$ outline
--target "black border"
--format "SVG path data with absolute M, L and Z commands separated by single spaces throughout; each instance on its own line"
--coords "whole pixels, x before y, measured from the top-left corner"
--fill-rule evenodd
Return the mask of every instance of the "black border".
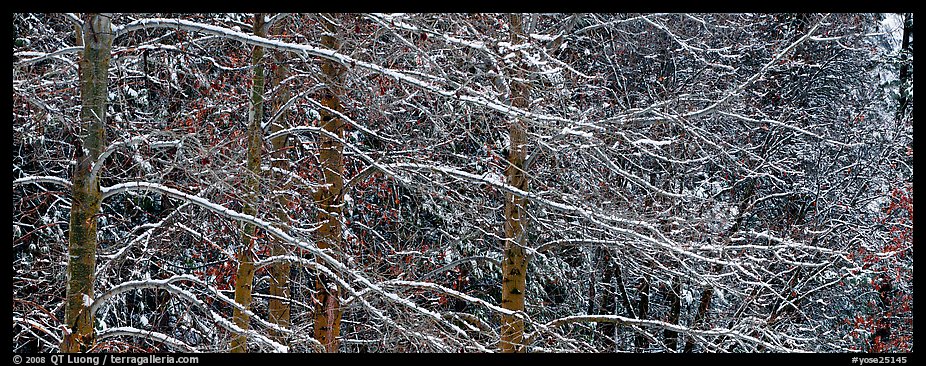
M 395 0 L 391 2 L 302 0 L 295 2 L 284 0 L 256 2 L 227 2 L 214 4 L 207 2 L 165 3 L 161 1 L 125 1 L 117 3 L 94 2 L 64 3 L 47 1 L 43 2 L 6 2 L 15 12 L 67 12 L 85 10 L 116 10 L 120 12 L 159 12 L 167 10 L 182 12 L 248 12 L 252 11 L 343 12 L 688 12 L 915 12 L 919 7 L 907 1 L 830 2 L 732 1 L 688 2 L 683 4 L 663 1 L 585 0 L 562 2 L 545 1 L 465 0 L 419 0 L 409 1 Z M 442 366 L 447 362 L 483 366 L 516 362 L 539 366 L 552 362 L 558 366 L 580 366 L 564 364 L 568 362 L 593 363 L 622 363 L 640 364 L 659 362 L 678 364 L 727 363 L 740 365 L 757 361 L 787 366 L 797 363 L 819 363 L 839 365 L 859 365 L 852 362 L 853 358 L 890 357 L 906 357 L 905 365 L 914 363 L 917 346 L 914 341 L 913 352 L 904 354 L 819 353 L 797 354 L 764 353 L 716 354 L 691 353 L 685 354 L 647 353 L 548 354 L 538 353 L 512 355 L 496 354 L 404 354 L 394 353 L 372 354 L 298 354 L 156 353 L 156 355 L 179 357 L 199 357 L 199 365 L 227 364 L 231 362 L 277 362 L 318 364 L 328 362 L 351 365 L 361 362 L 396 363 L 400 365 L 423 364 Z M 923 114 L 914 108 L 914 138 L 911 147 L 919 138 L 916 125 Z M 50 358 L 56 353 L 18 354 L 11 355 L 46 357 L 46 364 L 52 364 Z M 914 304 L 920 278 L 914 271 Z M 921 322 L 914 312 L 914 340 Z M 924 206 L 923 199 L 914 196 L 914 206 Z M 914 222 L 914 242 L 920 227 Z M 146 354 L 121 354 L 121 356 L 142 356 Z M 914 90 L 922 90 L 914 81 Z M 916 171 L 917 161 L 915 153 L 913 160 Z M 914 252 L 914 268 L 918 261 Z M 263 364 L 251 366 L 277 366 Z

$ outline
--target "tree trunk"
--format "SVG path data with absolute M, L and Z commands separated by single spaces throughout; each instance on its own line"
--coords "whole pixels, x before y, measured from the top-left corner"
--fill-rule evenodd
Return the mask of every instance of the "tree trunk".
M 899 74 L 899 96 L 900 94 L 896 119 L 901 121 L 909 103 L 909 94 L 906 90 L 906 86 L 910 78 L 910 74 L 909 70 L 911 62 L 911 58 L 913 51 L 910 44 L 913 34 L 913 13 L 906 13 L 902 15 L 904 21 L 903 26 L 902 43 L 901 50 L 903 57 L 901 63 Z
M 94 342 L 93 331 L 94 316 L 89 311 L 90 302 L 94 297 L 93 290 L 96 260 L 97 232 L 97 217 L 101 202 L 98 174 L 92 174 L 92 168 L 105 146 L 105 129 L 108 93 L 108 72 L 113 38 L 111 26 L 111 14 L 98 14 L 92 13 L 83 15 L 84 24 L 81 37 L 85 46 L 79 61 L 80 90 L 81 94 L 80 131 L 81 135 L 77 140 L 76 157 L 77 162 L 72 178 L 72 203 L 70 211 L 68 273 L 66 292 L 65 317 L 67 332 L 61 343 L 61 352 L 84 352 L 91 348 Z
M 747 207 L 751 199 L 756 192 L 755 185 L 750 184 L 746 186 L 743 200 L 739 203 L 738 212 L 733 224 L 730 228 L 726 230 L 722 237 L 724 246 L 730 245 L 730 237 L 737 232 L 745 217 Z M 693 329 L 701 325 L 701 324 L 707 316 L 715 289 L 709 285 L 702 292 L 700 299 L 698 310 L 690 327 Z M 684 348 L 684 353 L 690 353 L 693 351 L 694 343 L 694 338 L 689 335 Z M 721 269 L 719 265 L 715 263 L 710 266 L 710 273 L 719 273 Z
M 640 290 L 640 295 L 638 315 L 638 319 L 646 319 L 648 316 L 649 305 L 650 285 L 648 278 L 644 277 L 641 279 Z M 635 345 L 637 349 L 637 352 L 643 352 L 649 345 L 649 340 L 642 334 L 638 333 L 635 337 Z
M 601 255 L 601 247 L 598 247 L 591 258 L 590 263 L 588 282 L 588 305 L 586 313 L 590 315 L 598 313 L 598 300 L 597 296 L 596 285 L 598 282 L 597 273 Z
M 673 284 L 667 296 L 669 305 L 669 310 L 668 323 L 677 325 L 679 321 L 681 308 L 680 294 L 681 288 L 681 283 L 680 279 L 677 275 L 673 280 Z M 666 348 L 673 352 L 677 352 L 678 337 L 678 333 L 672 330 L 666 329 L 664 335 Z
M 602 249 L 603 254 L 600 258 L 604 265 L 604 271 L 602 280 L 603 288 L 601 292 L 601 314 L 606 315 L 616 315 L 616 301 L 617 291 L 613 283 L 614 271 L 614 267 L 609 249 Z M 615 335 L 616 325 L 612 322 L 597 323 L 596 328 L 605 348 L 604 352 L 614 352 L 616 344 Z
M 636 313 L 634 311 L 625 287 L 623 283 L 623 276 L 621 268 L 618 264 L 614 263 L 615 271 L 618 294 L 620 295 L 622 307 L 625 308 L 626 316 L 632 318 L 636 318 Z
M 315 200 L 319 210 L 318 219 L 322 226 L 318 231 L 317 245 L 320 249 L 339 248 L 341 243 L 341 218 L 343 195 L 343 143 L 322 133 L 319 137 L 319 159 L 323 176 L 322 187 L 315 192 Z M 327 352 L 337 352 L 339 348 L 339 339 L 341 316 L 338 294 L 338 288 L 335 282 L 319 273 L 316 280 L 314 337 L 325 347 Z M 321 67 L 326 88 L 323 92 L 322 105 L 336 111 L 342 111 L 339 100 L 343 79 L 343 68 L 338 64 L 329 60 L 324 60 Z M 344 124 L 341 118 L 325 110 L 320 110 L 321 128 L 339 137 L 344 136 Z M 339 48 L 339 42 L 334 36 L 337 32 L 337 26 L 327 21 L 326 17 L 320 17 L 327 31 L 321 38 L 322 46 L 335 51 Z
M 284 261 L 272 265 L 270 269 L 270 278 L 269 295 L 275 296 L 269 300 L 269 320 L 285 328 L 290 328 L 290 303 L 284 299 L 290 299 L 289 280 L 291 266 L 289 262 Z M 272 73 L 272 84 L 278 88 L 273 104 L 274 115 L 279 113 L 279 117 L 270 127 L 272 133 L 282 130 L 287 123 L 288 111 L 281 109 L 291 96 L 291 92 L 288 85 L 282 83 L 289 75 L 289 70 L 285 62 L 287 58 L 281 52 L 274 52 L 275 67 Z M 287 156 L 287 136 L 280 136 L 271 139 L 272 151 L 272 167 L 284 169 L 290 169 Z M 282 194 L 277 196 L 278 206 L 276 213 L 277 220 L 287 231 L 290 221 L 286 209 L 289 205 L 288 195 Z M 292 253 L 276 239 L 271 249 L 271 256 L 285 255 Z M 285 335 L 274 331 L 272 332 L 273 338 L 281 344 L 288 345 L 288 341 Z M 286 178 L 282 178 L 277 181 L 286 181 Z M 288 183 L 284 189 L 288 188 Z
M 705 318 L 710 305 L 714 290 L 713 287 L 707 286 L 702 292 L 698 309 L 695 317 L 690 328 L 694 329 L 701 325 L 701 324 Z M 694 343 L 694 339 L 690 336 L 689 336 L 684 348 L 684 353 L 690 353 L 693 351 Z
M 261 63 L 264 53 L 263 47 L 254 47 L 252 54 L 252 64 L 253 68 L 250 105 L 248 118 L 247 147 L 247 169 L 244 186 L 245 194 L 245 200 L 242 212 L 248 215 L 256 216 L 256 202 L 259 190 L 259 179 L 261 160 L 262 137 L 261 122 L 263 113 L 264 71 Z M 236 256 L 239 263 L 235 285 L 235 301 L 249 311 L 252 300 L 252 288 L 255 268 L 253 251 L 256 231 L 256 227 L 249 223 L 244 225 L 240 244 Z M 241 334 L 234 337 L 231 342 L 230 347 L 232 353 L 247 352 L 247 335 Z M 236 307 L 233 312 L 234 323 L 241 328 L 248 330 L 250 317 Z M 254 34 L 261 37 L 265 36 L 263 29 L 264 17 L 263 13 L 255 13 L 254 18 Z
M 524 311 L 527 261 L 524 248 L 526 243 L 525 230 L 527 217 L 525 199 L 510 193 L 505 193 L 505 230 L 504 257 L 502 263 L 502 273 L 503 279 L 501 304 L 506 310 Z M 506 173 L 509 185 L 524 191 L 528 191 L 528 179 L 523 169 L 526 156 L 527 128 L 525 121 L 521 119 L 514 119 L 509 127 L 510 141 L 508 164 Z M 501 352 L 525 352 L 526 348 L 522 345 L 524 326 L 523 320 L 515 316 L 503 315 L 501 320 L 500 347 Z M 510 87 L 512 106 L 527 110 L 529 93 L 528 84 L 512 80 Z M 512 45 L 522 42 L 521 15 L 510 15 Z

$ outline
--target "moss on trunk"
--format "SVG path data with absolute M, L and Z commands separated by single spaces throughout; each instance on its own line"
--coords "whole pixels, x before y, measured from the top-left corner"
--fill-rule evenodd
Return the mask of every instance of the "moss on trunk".
M 248 215 L 257 216 L 256 202 L 259 191 L 259 176 L 260 172 L 262 140 L 261 120 L 263 113 L 264 72 L 261 62 L 264 54 L 264 48 L 255 46 L 252 55 L 253 71 L 249 115 L 249 124 L 247 134 L 247 170 L 244 187 L 246 192 L 244 206 L 242 212 Z M 239 261 L 235 285 L 235 301 L 245 308 L 250 310 L 252 299 L 252 288 L 255 269 L 253 251 L 256 231 L 256 227 L 251 224 L 244 224 L 241 240 L 236 256 Z M 234 337 L 231 342 L 230 347 L 231 352 L 247 352 L 247 335 L 241 334 Z M 233 312 L 233 321 L 239 327 L 248 330 L 250 317 L 242 311 L 236 308 Z M 254 29 L 255 35 L 264 37 L 264 16 L 261 12 L 254 15 Z
M 318 220 L 322 225 L 317 234 L 317 246 L 322 249 L 331 248 L 339 248 L 341 243 L 341 218 L 344 184 L 343 143 L 324 134 L 319 136 L 319 161 L 321 166 L 323 185 L 315 194 L 315 200 L 319 210 Z M 327 352 L 337 352 L 339 348 L 339 339 L 341 316 L 337 285 L 332 280 L 318 273 L 316 283 L 314 326 L 314 336 L 325 348 Z M 326 88 L 323 92 L 322 105 L 336 111 L 341 111 L 339 99 L 344 70 L 339 64 L 325 59 L 321 67 Z M 322 109 L 320 124 L 323 129 L 339 137 L 344 135 L 344 122 L 334 114 Z M 339 48 L 339 43 L 335 36 L 338 28 L 322 17 L 327 33 L 322 36 L 322 46 L 335 51 Z
M 506 192 L 504 209 L 505 217 L 504 228 L 505 232 L 504 255 L 502 263 L 502 307 L 510 310 L 523 311 L 525 302 L 527 259 L 525 251 L 526 238 L 525 233 L 527 219 L 525 198 Z M 527 127 L 525 121 L 516 118 L 509 126 L 510 142 L 508 162 L 506 173 L 508 184 L 524 191 L 528 191 L 528 178 L 524 169 L 527 141 Z M 515 316 L 503 315 L 501 320 L 500 339 L 500 352 L 525 352 L 523 341 L 524 324 L 522 319 Z M 527 84 L 513 80 L 510 85 L 511 93 L 511 105 L 524 110 L 528 107 L 529 89 Z M 511 36 L 513 45 L 521 42 L 521 16 L 511 15 Z
M 270 321 L 285 328 L 290 328 L 290 303 L 284 299 L 290 299 L 289 280 L 291 264 L 287 262 L 274 263 L 270 269 L 270 280 L 269 295 L 276 297 L 270 299 L 268 304 Z M 289 70 L 285 63 L 286 55 L 279 52 L 273 52 L 276 65 L 272 73 L 272 84 L 278 87 L 278 91 L 273 100 L 273 111 L 280 114 L 279 118 L 270 127 L 272 133 L 282 130 L 288 119 L 288 112 L 281 109 L 291 96 L 291 92 L 288 86 L 282 83 L 289 75 Z M 277 168 L 288 169 L 287 148 L 287 136 L 280 136 L 271 139 L 272 153 L 272 166 Z M 287 230 L 290 222 L 286 209 L 289 205 L 288 195 L 281 194 L 276 197 L 279 206 L 275 214 L 280 224 Z M 271 251 L 272 256 L 286 255 L 292 253 L 278 241 L 274 241 Z M 288 345 L 288 340 L 285 334 L 273 331 L 271 336 L 281 344 Z M 281 178 L 276 181 L 286 182 L 287 178 Z
M 111 57 L 112 39 L 110 15 L 90 13 L 83 16 L 84 26 L 78 39 L 83 41 L 84 47 L 79 63 L 81 101 L 80 124 L 81 136 L 76 147 L 76 164 L 72 177 L 72 202 L 70 214 L 68 274 L 66 294 L 65 320 L 68 331 L 62 341 L 61 352 L 84 352 L 91 348 L 94 342 L 93 328 L 94 316 L 89 311 L 89 303 L 94 297 L 94 289 L 97 237 L 97 218 L 100 208 L 101 197 L 98 177 L 91 174 L 92 167 L 105 146 L 105 128 L 108 92 L 108 69 Z

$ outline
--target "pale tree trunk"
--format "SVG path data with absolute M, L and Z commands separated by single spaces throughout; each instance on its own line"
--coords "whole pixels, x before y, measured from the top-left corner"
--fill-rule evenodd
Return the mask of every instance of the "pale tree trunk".
M 322 226 L 317 232 L 317 245 L 319 249 L 339 248 L 341 243 L 341 218 L 344 184 L 343 143 L 324 134 L 319 135 L 319 160 L 323 177 L 322 185 L 316 192 L 314 197 L 319 210 L 318 219 Z M 339 339 L 341 316 L 337 283 L 318 272 L 316 282 L 316 293 L 314 299 L 315 312 L 314 317 L 314 336 L 325 348 L 327 352 L 337 352 L 339 348 Z M 341 111 L 339 97 L 343 80 L 343 68 L 338 64 L 329 60 L 324 60 L 321 67 L 326 88 L 323 92 L 322 105 L 336 111 Z M 344 132 L 344 121 L 326 110 L 320 110 L 321 128 L 341 138 Z M 339 43 L 334 35 L 338 30 L 336 25 L 332 24 L 324 17 L 320 17 L 327 31 L 321 38 L 323 47 L 333 50 L 339 49 Z
M 503 276 L 501 305 L 507 310 L 524 311 L 527 261 L 525 253 L 526 238 L 525 233 L 527 216 L 525 199 L 510 193 L 505 193 L 505 232 L 504 255 L 502 262 L 502 276 Z M 510 140 L 508 163 L 506 170 L 508 184 L 523 191 L 528 191 L 528 178 L 524 170 L 527 142 L 527 127 L 525 121 L 519 118 L 512 121 L 509 128 Z M 523 342 L 524 324 L 522 319 L 514 316 L 503 315 L 501 319 L 500 352 L 527 352 Z M 512 106 L 524 110 L 528 109 L 529 86 L 513 79 L 510 86 Z M 521 15 L 510 15 L 510 25 L 512 44 L 522 43 Z
M 96 261 L 97 231 L 97 215 L 100 209 L 101 198 L 98 175 L 92 173 L 92 168 L 105 146 L 105 128 L 108 92 L 108 74 L 113 38 L 111 23 L 111 14 L 85 14 L 83 18 L 84 26 L 78 39 L 83 41 L 84 47 L 79 62 L 80 90 L 81 94 L 80 133 L 76 148 L 76 165 L 72 178 L 72 202 L 70 214 L 68 257 L 68 274 L 66 292 L 65 319 L 67 329 L 61 344 L 61 352 L 84 352 L 91 348 L 94 342 L 93 331 L 94 316 L 89 311 L 90 300 L 94 298 L 93 287 Z
M 259 190 L 259 179 L 261 160 L 262 137 L 261 122 L 263 112 L 264 72 L 261 62 L 265 51 L 262 47 L 254 47 L 252 54 L 252 64 L 253 68 L 247 137 L 247 171 L 245 175 L 244 189 L 245 194 L 242 212 L 248 215 L 257 216 L 256 203 Z M 239 262 L 235 285 L 235 301 L 250 311 L 252 299 L 252 290 L 255 267 L 253 250 L 255 240 L 256 228 L 253 224 L 245 223 L 243 230 L 236 256 Z M 233 336 L 230 346 L 230 352 L 239 353 L 247 352 L 247 337 L 243 334 Z M 233 311 L 233 320 L 238 327 L 247 330 L 249 326 L 250 317 L 236 307 Z M 261 12 L 254 15 L 254 34 L 264 38 L 264 16 Z
M 285 261 L 273 264 L 270 269 L 271 274 L 270 278 L 269 295 L 273 296 L 268 303 L 270 321 L 284 328 L 290 328 L 290 303 L 284 299 L 290 299 L 289 280 L 291 264 Z M 270 127 L 272 133 L 282 130 L 288 118 L 288 111 L 281 110 L 292 95 L 288 85 L 282 83 L 289 75 L 289 70 L 286 64 L 286 55 L 280 52 L 273 53 L 276 64 L 272 72 L 272 85 L 278 88 L 273 103 L 274 116 L 279 112 L 279 116 Z M 284 169 L 290 169 L 287 157 L 287 136 L 279 136 L 271 139 L 272 151 L 271 158 L 273 167 Z M 290 222 L 286 209 L 289 205 L 289 200 L 287 194 L 279 194 L 277 198 L 279 207 L 276 213 L 277 221 L 287 230 Z M 291 253 L 280 241 L 274 241 L 271 251 L 272 256 L 286 255 Z M 281 344 L 288 345 L 288 340 L 284 334 L 275 331 L 272 332 L 273 338 Z M 290 186 L 286 185 L 285 190 Z

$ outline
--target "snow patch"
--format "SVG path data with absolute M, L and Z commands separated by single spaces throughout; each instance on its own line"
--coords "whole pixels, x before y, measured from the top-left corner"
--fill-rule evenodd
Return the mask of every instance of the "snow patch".
M 556 37 L 554 36 L 543 34 L 539 34 L 531 33 L 529 36 L 533 39 L 539 40 L 542 41 L 552 41 L 556 39 Z
M 563 136 L 569 134 L 581 136 L 586 138 L 590 138 L 594 135 L 590 132 L 582 131 L 578 130 L 574 130 L 568 127 L 564 127 L 562 131 L 560 132 Z
M 488 172 L 483 176 L 483 180 L 497 184 L 503 184 L 504 181 L 505 183 L 505 177 L 495 172 Z
M 884 17 L 881 21 L 881 26 L 884 31 L 890 34 L 892 51 L 897 52 L 902 45 L 903 31 L 903 20 L 900 14 L 893 13 L 884 14 Z
M 147 172 L 151 172 L 155 169 L 154 168 L 151 164 L 144 160 L 143 161 L 142 157 L 138 154 L 137 153 L 133 155 L 133 160 L 137 163 Z
M 632 144 L 636 145 L 643 144 L 649 144 L 655 146 L 661 146 L 670 144 L 675 141 L 673 140 L 663 140 L 657 141 L 645 138 L 632 142 Z

